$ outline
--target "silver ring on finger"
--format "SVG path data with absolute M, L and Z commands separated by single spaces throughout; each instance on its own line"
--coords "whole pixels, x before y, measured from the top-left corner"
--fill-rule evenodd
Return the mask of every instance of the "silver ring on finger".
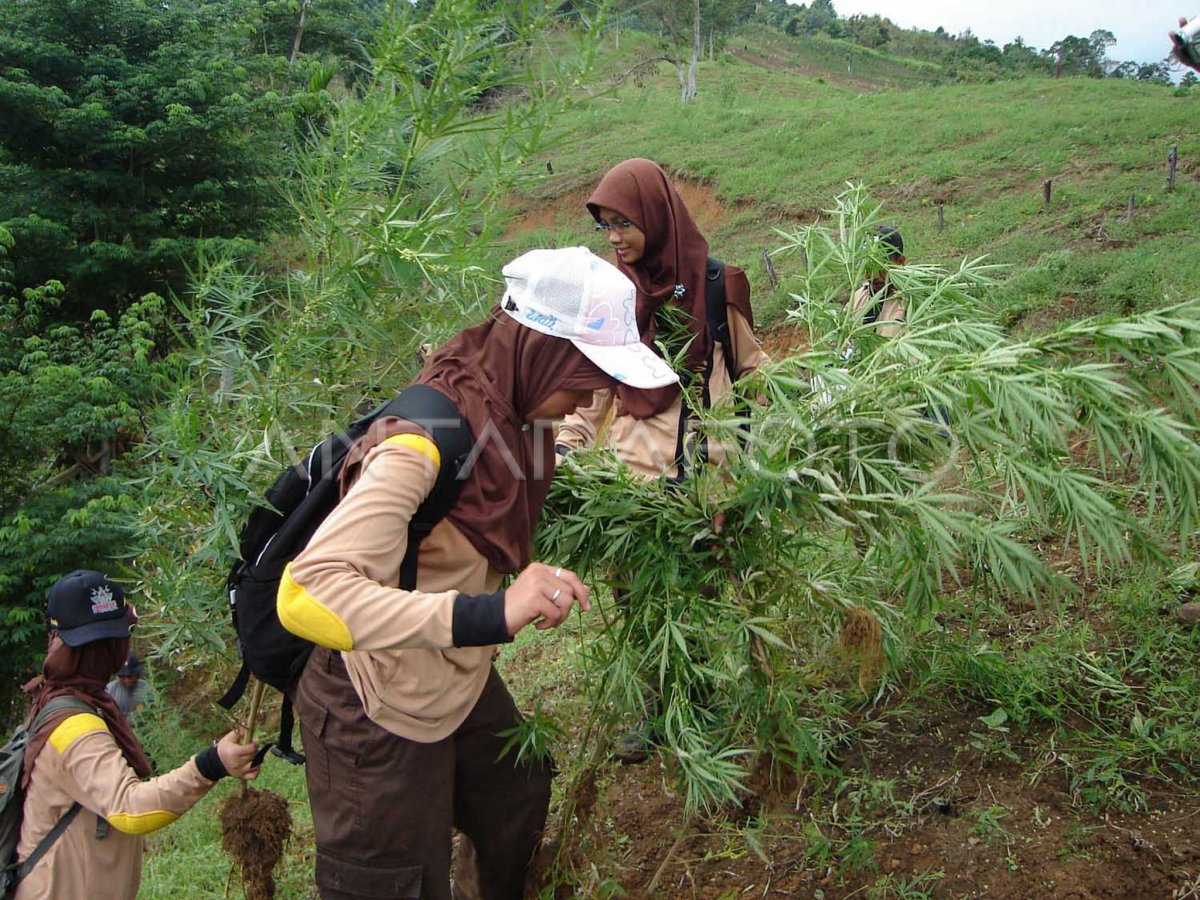
M 561 595 L 562 591 L 560 587 L 554 591 L 549 600 L 557 606 L 557 600 Z
M 561 567 L 560 567 L 555 570 L 554 575 L 555 578 L 560 578 L 562 574 L 563 570 Z

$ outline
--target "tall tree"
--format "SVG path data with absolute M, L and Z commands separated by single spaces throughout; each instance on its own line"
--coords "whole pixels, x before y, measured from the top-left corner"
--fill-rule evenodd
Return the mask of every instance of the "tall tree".
M 738 24 L 751 16 L 753 9 L 748 0 L 625 0 L 618 7 L 622 19 L 632 24 L 657 31 L 661 37 L 664 45 L 663 49 L 672 55 L 679 80 L 681 101 L 686 103 L 696 99 L 698 63 L 703 51 L 704 36 L 707 32 L 711 47 Z M 685 50 L 688 62 L 684 63 Z
M 187 262 L 204 243 L 230 243 L 242 247 L 272 225 L 271 211 L 279 207 L 274 186 L 291 123 L 288 99 L 279 90 L 283 60 L 234 55 L 247 29 L 240 16 L 251 8 L 239 0 L 148 4 L 135 0 L 31 0 L 0 5 L 0 150 L 0 220 L 16 238 L 11 277 L 18 291 L 56 279 L 63 283 L 63 315 L 81 317 L 88 308 L 120 309 L 142 294 L 180 286 Z
M 273 56 L 287 56 L 292 64 L 302 56 L 309 55 L 331 57 L 353 66 L 367 61 L 364 50 L 373 30 L 383 19 L 385 0 L 261 0 L 258 9 L 258 46 Z
M 86 325 L 72 326 L 57 323 L 62 286 L 55 281 L 14 294 L 7 287 L 6 256 L 14 241 L 0 226 L 0 618 L 0 727 L 6 726 L 16 687 L 33 674 L 33 662 L 45 646 L 45 591 L 60 576 L 80 567 L 112 572 L 136 547 L 134 489 L 120 459 L 121 450 L 136 440 L 140 430 L 140 412 L 158 387 L 163 363 L 156 361 L 153 338 L 161 326 L 162 301 L 154 296 L 134 304 L 117 319 L 97 311 Z
M 1106 70 L 1106 56 L 1108 48 L 1115 44 L 1116 40 L 1111 31 L 1098 29 L 1085 38 L 1069 35 L 1054 43 L 1044 54 L 1055 61 L 1055 78 L 1064 75 L 1086 75 L 1092 77 L 1104 77 Z

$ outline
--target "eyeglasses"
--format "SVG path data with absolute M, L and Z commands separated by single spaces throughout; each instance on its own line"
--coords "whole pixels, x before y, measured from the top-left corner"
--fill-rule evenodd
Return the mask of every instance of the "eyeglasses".
M 595 226 L 595 230 L 599 232 L 605 232 L 614 231 L 623 232 L 628 230 L 637 228 L 635 223 L 627 219 L 623 219 L 612 223 L 601 220 L 596 221 Z

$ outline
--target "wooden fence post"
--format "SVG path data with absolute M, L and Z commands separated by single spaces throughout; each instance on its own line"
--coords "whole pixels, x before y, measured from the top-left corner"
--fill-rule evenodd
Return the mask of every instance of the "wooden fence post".
M 763 249 L 763 257 L 766 271 L 771 288 L 774 289 L 778 283 L 778 279 L 768 250 Z
M 937 209 L 938 217 L 938 232 L 941 233 L 944 229 L 944 204 L 939 204 Z
M 1135 206 L 1135 194 L 1131 192 L 1129 197 L 1126 217 L 1127 221 L 1131 221 L 1133 219 Z
M 1052 179 L 1047 178 L 1044 182 L 1042 187 L 1044 203 L 1046 206 L 1050 203 L 1052 188 Z
M 1173 191 L 1175 187 L 1176 169 L 1178 157 L 1177 149 L 1177 145 L 1172 144 L 1169 151 L 1168 158 L 1168 191 Z

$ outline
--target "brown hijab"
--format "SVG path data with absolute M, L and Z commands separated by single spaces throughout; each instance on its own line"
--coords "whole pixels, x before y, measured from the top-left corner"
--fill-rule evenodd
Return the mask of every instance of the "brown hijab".
M 468 424 L 475 442 L 475 458 L 455 505 L 447 516 L 497 572 L 514 573 L 531 563 L 532 539 L 554 470 L 554 432 L 549 423 L 528 424 L 525 418 L 556 390 L 593 390 L 612 387 L 615 381 L 591 362 L 566 339 L 544 335 L 520 324 L 496 307 L 484 323 L 465 330 L 431 355 L 413 383 L 429 385 L 451 399 Z M 380 421 L 358 447 L 352 449 L 345 464 L 350 476 L 366 452 L 386 435 L 422 430 L 416 425 L 394 418 Z
M 73 648 L 60 641 L 47 655 L 42 674 L 24 685 L 24 690 L 32 696 L 32 717 L 50 700 L 62 696 L 74 696 L 98 710 L 129 764 L 141 778 L 151 775 L 151 766 L 128 721 L 106 689 L 107 684 L 128 657 L 130 642 L 128 638 L 108 638 Z M 78 714 L 75 710 L 66 709 L 51 715 L 30 738 L 23 765 L 21 783 L 23 788 L 28 786 L 36 759 L 49 736 L 58 725 L 68 717 Z
M 636 224 L 645 236 L 645 254 L 632 265 L 617 260 L 618 267 L 636 284 L 638 290 L 636 315 L 643 342 L 654 348 L 655 312 L 666 303 L 688 312 L 692 338 L 687 357 L 688 368 L 697 374 L 703 371 L 712 352 L 712 340 L 707 324 L 705 293 L 708 244 L 661 167 L 649 159 L 635 158 L 620 163 L 608 171 L 587 201 L 587 208 L 598 221 L 600 206 L 612 209 Z M 653 389 L 639 389 L 620 384 L 617 390 L 624 411 L 638 418 L 647 418 L 669 407 L 681 389 L 676 385 Z M 735 307 L 752 324 L 748 291 L 730 290 L 727 284 L 726 303 Z

